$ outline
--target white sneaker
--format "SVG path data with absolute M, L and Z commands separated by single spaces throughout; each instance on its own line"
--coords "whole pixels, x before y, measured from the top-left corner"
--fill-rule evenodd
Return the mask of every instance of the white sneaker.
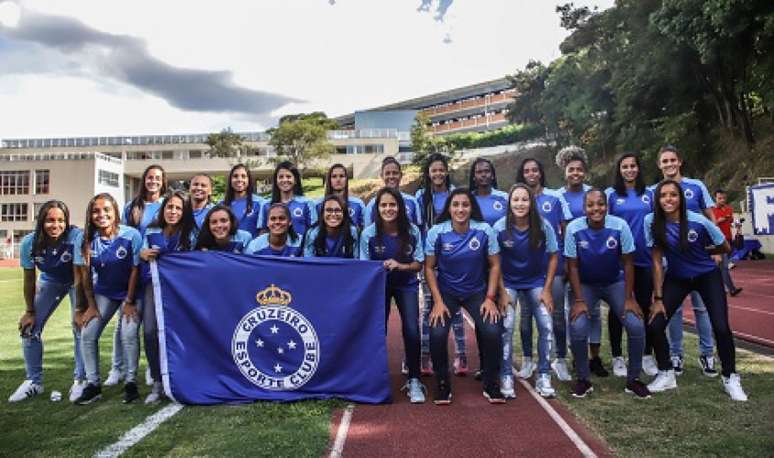
M 676 378 L 674 370 L 669 370 L 665 371 L 660 371 L 656 377 L 651 383 L 647 385 L 648 390 L 652 392 L 662 392 L 668 390 L 677 388 Z
M 658 369 L 656 361 L 654 355 L 644 355 L 642 362 L 642 369 L 645 374 L 649 376 L 656 376 L 658 373 Z
M 82 380 L 74 380 L 70 388 L 69 393 L 69 401 L 74 402 L 80 398 L 86 385 L 86 382 Z
M 501 376 L 500 383 L 500 391 L 504 398 L 509 399 L 516 399 L 516 394 L 514 384 L 514 379 L 512 375 Z
M 737 373 L 733 373 L 728 377 L 722 377 L 722 381 L 726 392 L 728 393 L 732 400 L 737 401 L 747 401 L 748 399 L 747 395 L 743 390 L 740 382 L 740 378 Z
M 164 398 L 163 387 L 161 382 L 155 382 L 152 389 L 150 393 L 146 398 L 144 402 L 146 404 L 154 404 L 160 402 Z
M 627 377 L 627 368 L 626 363 L 623 357 L 613 357 L 613 372 L 615 376 L 620 377 Z
M 43 385 L 34 383 L 32 380 L 25 380 L 8 399 L 8 402 L 18 402 L 32 397 L 39 394 L 43 393 L 44 389 Z
M 536 391 L 544 398 L 554 398 L 556 394 L 555 390 L 551 385 L 551 378 L 550 374 L 539 374 L 536 383 Z
M 425 388 L 418 378 L 410 378 L 406 383 L 402 389 L 405 390 L 412 404 L 417 404 L 424 403 L 426 399 L 425 396 Z
M 154 381 L 152 377 L 150 368 L 148 367 L 145 372 L 145 382 L 147 386 L 151 386 L 154 385 Z
M 121 383 L 124 377 L 122 373 L 114 369 L 111 369 L 108 375 L 108 378 L 103 382 L 102 386 L 112 386 L 117 385 Z
M 536 368 L 535 364 L 532 361 L 532 357 L 523 357 L 521 369 L 517 372 L 516 376 L 522 379 L 526 379 L 530 378 L 533 374 Z
M 566 359 L 562 358 L 557 358 L 552 362 L 551 367 L 556 375 L 557 379 L 564 382 L 573 380 L 569 372 L 567 364 Z

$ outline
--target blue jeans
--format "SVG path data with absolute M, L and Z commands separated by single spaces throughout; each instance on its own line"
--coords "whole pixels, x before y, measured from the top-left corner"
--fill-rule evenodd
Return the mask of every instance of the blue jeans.
M 557 358 L 566 358 L 568 345 L 567 332 L 567 326 L 569 311 L 566 305 L 572 302 L 568 299 L 568 295 L 571 294 L 571 290 L 565 282 L 565 277 L 556 275 L 552 287 L 552 297 L 554 304 L 554 311 L 552 315 L 552 325 L 554 340 L 554 346 Z M 532 333 L 531 316 L 527 318 L 526 314 L 531 312 L 522 308 L 521 311 L 522 315 L 521 319 L 520 334 L 521 339 L 525 356 L 532 356 Z
M 33 306 L 35 311 L 35 323 L 31 331 L 31 337 L 22 337 L 22 349 L 25 362 L 26 378 L 37 384 L 41 384 L 43 379 L 43 345 L 41 335 L 47 321 L 66 295 L 69 294 L 71 306 L 71 321 L 74 343 L 74 371 L 73 376 L 75 380 L 85 380 L 85 370 L 80 346 L 81 336 L 80 328 L 72 324 L 74 319 L 75 305 L 75 291 L 72 285 L 46 281 L 38 279 L 36 283 L 36 289 Z
M 387 325 L 391 309 L 391 299 L 394 299 L 401 318 L 403 342 L 404 344 L 406 363 L 408 370 L 408 378 L 420 378 L 420 350 L 419 317 L 418 289 L 408 289 L 388 288 L 385 298 L 386 316 L 385 325 Z
M 422 312 L 421 337 L 421 354 L 426 355 L 430 354 L 429 343 L 430 328 L 429 323 L 429 315 L 433 306 L 433 299 L 428 286 L 422 274 L 421 280 L 424 302 L 424 308 Z M 464 323 L 462 313 L 452 316 L 452 329 L 454 336 L 455 350 L 457 356 L 463 355 L 464 356 L 466 352 L 465 331 Z
M 627 333 L 628 358 L 627 377 L 629 381 L 636 379 L 639 375 L 642 367 L 642 359 L 645 341 L 645 328 L 643 320 L 633 313 L 624 313 L 624 301 L 625 293 L 623 280 L 610 285 L 602 286 L 596 286 L 581 284 L 582 296 L 590 310 L 596 307 L 599 312 L 599 301 L 604 300 L 620 320 Z M 591 321 L 585 314 L 581 314 L 570 325 L 571 339 L 571 344 L 574 356 L 578 379 L 589 380 L 588 343 Z M 597 304 L 595 307 L 589 304 Z
M 160 357 L 158 329 L 158 323 L 156 317 L 155 299 L 153 293 L 153 289 L 149 284 L 145 290 L 142 304 L 143 332 L 146 356 L 153 380 L 156 382 L 161 382 Z
M 540 296 L 543 288 L 533 288 L 516 290 L 506 289 L 515 307 L 517 297 L 521 310 L 521 321 L 520 326 L 522 342 L 523 356 L 532 357 L 532 344 L 531 340 L 532 318 L 534 316 L 538 326 L 538 373 L 543 374 L 549 373 L 550 366 L 549 362 L 552 344 L 553 332 L 553 319 L 544 306 L 540 301 Z M 504 332 L 502 336 L 503 348 L 503 359 L 500 372 L 501 376 L 512 375 L 512 345 L 515 316 L 515 308 L 509 306 L 503 321 Z M 526 341 L 524 339 L 526 326 L 529 328 L 530 339 Z
M 699 349 L 702 356 L 709 356 L 713 355 L 714 343 L 712 328 L 707 309 L 698 292 L 692 291 L 690 294 L 696 325 L 699 336 Z M 676 311 L 670 320 L 668 326 L 669 346 L 671 355 L 683 355 L 683 321 L 682 304 Z

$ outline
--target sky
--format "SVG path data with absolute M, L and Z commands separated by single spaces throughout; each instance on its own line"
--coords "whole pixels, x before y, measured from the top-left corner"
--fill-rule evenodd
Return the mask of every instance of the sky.
M 558 46 L 568 32 L 560 28 L 555 6 L 563 0 L 330 0 L 186 1 L 180 0 L 116 2 L 69 0 L 0 0 L 0 138 L 13 138 L 206 133 L 229 127 L 236 131 L 261 131 L 275 125 L 280 115 L 317 110 L 335 116 L 505 76 L 525 66 L 531 58 L 547 63 L 560 56 Z M 608 8 L 614 0 L 574 1 L 575 4 Z

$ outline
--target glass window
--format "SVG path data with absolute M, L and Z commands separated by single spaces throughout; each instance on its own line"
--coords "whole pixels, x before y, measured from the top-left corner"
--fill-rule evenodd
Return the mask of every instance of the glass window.
M 13 195 L 30 194 L 30 171 L 2 171 L 0 174 L 0 195 Z
M 104 185 L 117 188 L 119 185 L 119 175 L 115 173 L 108 171 L 100 169 L 98 171 L 98 183 Z
M 35 194 L 48 194 L 50 187 L 50 170 L 35 170 Z
M 192 159 L 201 159 L 202 157 L 202 151 L 200 150 L 190 150 L 189 153 L 189 158 Z
M 0 221 L 7 222 L 24 221 L 28 220 L 28 203 L 9 203 L 7 204 L 2 204 L 0 207 Z
M 45 203 L 34 203 L 33 214 L 33 221 L 37 221 L 40 210 L 44 204 Z

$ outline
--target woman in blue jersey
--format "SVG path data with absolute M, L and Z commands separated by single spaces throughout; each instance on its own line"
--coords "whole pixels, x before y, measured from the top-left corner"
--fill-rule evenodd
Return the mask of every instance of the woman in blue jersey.
M 707 308 L 712 328 L 716 338 L 722 369 L 722 384 L 732 400 L 747 401 L 747 396 L 743 390 L 735 365 L 735 347 L 728 317 L 728 307 L 720 270 L 711 255 L 730 252 L 730 247 L 722 233 L 710 220 L 696 212 L 688 210 L 683 188 L 674 180 L 665 180 L 658 185 L 654 193 L 657 199 L 654 212 L 645 218 L 645 232 L 648 244 L 652 249 L 654 293 L 648 330 L 650 334 L 658 363 L 659 373 L 655 380 L 648 386 L 651 391 L 657 392 L 677 388 L 674 368 L 670 360 L 665 331 L 667 323 L 688 294 L 697 290 Z M 663 260 L 667 261 L 666 273 L 663 266 Z
M 304 234 L 308 228 L 312 225 L 312 206 L 307 198 L 303 196 L 302 183 L 300 173 L 296 166 L 289 162 L 285 161 L 278 164 L 274 170 L 272 182 L 272 192 L 271 199 L 264 202 L 261 211 L 259 222 L 259 226 L 262 231 L 266 231 L 268 223 L 268 211 L 270 206 L 276 203 L 282 203 L 287 206 L 291 214 L 291 222 L 297 234 Z
M 62 201 L 51 200 L 43 204 L 38 213 L 35 230 L 23 238 L 20 249 L 21 266 L 24 270 L 24 282 L 23 287 L 26 310 L 19 323 L 26 374 L 25 380 L 9 398 L 9 402 L 18 402 L 43 392 L 43 352 L 42 333 L 48 319 L 65 296 L 69 294 L 72 312 L 74 316 L 76 301 L 75 296 L 73 258 L 76 247 L 75 242 L 82 232 L 78 228 L 70 225 L 69 210 Z M 80 349 L 80 328 L 73 326 L 75 366 L 73 384 L 70 390 L 70 401 L 74 401 L 80 396 L 85 385 L 85 371 Z M 36 269 L 40 271 L 40 275 L 37 279 Z
M 362 230 L 364 220 L 364 216 L 365 204 L 360 198 L 349 195 L 348 176 L 347 168 L 343 165 L 338 163 L 333 165 L 329 168 L 325 178 L 325 196 L 333 194 L 338 195 L 347 205 L 350 219 L 355 226 Z M 312 224 L 316 223 L 322 206 L 323 198 L 319 198 L 315 203 L 313 211 L 311 212 Z
M 154 261 L 168 252 L 189 251 L 193 248 L 195 241 L 195 223 L 191 204 L 185 193 L 181 191 L 173 191 L 166 195 L 159 213 L 159 218 L 148 227 L 143 238 L 143 244 L 140 253 L 140 258 L 144 261 L 141 265 L 141 273 L 145 286 L 141 307 L 145 352 L 153 383 L 152 390 L 145 400 L 146 405 L 160 401 L 163 396 L 160 362 L 158 334 L 158 325 L 156 317 L 155 300 L 150 270 L 148 262 Z
M 251 234 L 247 231 L 239 229 L 237 219 L 231 209 L 223 205 L 219 204 L 210 209 L 203 222 L 201 230 L 198 234 L 196 244 L 194 250 L 211 251 L 221 251 L 242 254 L 252 239 Z
M 330 195 L 324 198 L 319 224 L 309 229 L 304 237 L 304 257 L 334 257 L 355 259 L 359 257 L 357 228 L 351 223 L 346 205 L 337 195 Z
M 648 319 L 653 288 L 652 277 L 652 262 L 650 250 L 646 245 L 644 230 L 644 217 L 653 210 L 653 194 L 645 186 L 639 157 L 633 153 L 624 153 L 616 160 L 615 186 L 604 190 L 607 197 L 608 213 L 624 219 L 630 227 L 634 239 L 635 251 L 633 256 L 634 272 L 634 297 L 643 312 L 644 320 Z M 622 341 L 623 327 L 611 308 L 608 314 L 608 328 L 613 360 L 613 374 L 620 377 L 626 377 L 626 366 L 622 351 Z M 652 352 L 652 346 L 647 335 L 642 366 L 646 375 L 655 376 L 658 371 Z
M 508 203 L 508 194 L 497 189 L 497 179 L 495 170 L 491 161 L 485 158 L 477 158 L 471 166 L 469 176 L 469 189 L 475 197 L 485 222 L 492 226 L 500 219 L 506 215 Z
M 212 189 L 213 185 L 212 178 L 206 174 L 197 174 L 190 180 L 189 189 L 190 199 L 196 230 L 200 229 L 207 212 L 215 205 L 211 202 Z
M 434 404 L 450 404 L 452 397 L 448 366 L 447 341 L 451 318 L 464 306 L 475 322 L 477 339 L 483 364 L 484 396 L 491 403 L 505 403 L 499 388 L 499 370 L 502 357 L 500 312 L 497 305 L 500 271 L 499 248 L 492 228 L 484 222 L 476 200 L 472 193 L 465 188 L 458 188 L 452 191 L 438 220 L 428 233 L 425 245 L 425 276 L 433 297 L 434 304 L 430 316 L 430 344 L 434 370 L 438 383 Z
M 381 177 L 385 187 L 389 187 L 398 190 L 400 189 L 400 184 L 403 175 L 400 163 L 393 156 L 388 156 L 383 159 L 381 166 Z M 422 227 L 422 215 L 416 200 L 414 197 L 408 194 L 401 192 L 410 222 L 418 227 Z M 364 225 L 367 226 L 374 222 L 376 212 L 375 199 L 371 199 L 365 210 L 364 217 Z
M 82 405 L 101 399 L 101 390 L 99 368 L 99 339 L 105 327 L 118 310 L 122 323 L 121 343 L 126 367 L 126 373 L 123 402 L 128 403 L 140 398 L 136 383 L 136 375 L 139 358 L 139 348 L 137 336 L 140 314 L 135 295 L 139 278 L 138 268 L 142 243 L 142 237 L 136 229 L 120 224 L 118 205 L 109 193 L 101 193 L 92 198 L 87 206 L 85 230 L 79 240 L 74 260 L 83 289 L 86 303 L 81 306 L 76 320 L 81 324 L 82 351 L 88 384 L 75 402 Z
M 567 289 L 565 263 L 562 256 L 563 248 L 563 237 L 567 223 L 573 219 L 566 202 L 556 192 L 546 187 L 544 167 L 541 162 L 534 158 L 526 158 L 521 162 L 516 175 L 516 183 L 525 183 L 534 196 L 536 207 L 545 222 L 551 226 L 557 239 L 559 258 L 551 290 L 554 307 L 552 319 L 553 323 L 554 349 L 557 358 L 550 364 L 559 381 L 570 381 L 571 377 L 567 362 Z M 532 316 L 529 308 L 522 308 L 521 313 L 520 330 L 524 359 L 517 375 L 525 379 L 531 377 L 536 367 L 532 359 Z M 504 360 L 508 363 L 502 368 L 506 375 L 512 374 L 511 356 L 512 340 L 507 340 L 504 344 Z M 506 329 L 514 327 L 515 309 L 510 306 L 504 316 L 503 324 Z
M 303 256 L 302 247 L 302 237 L 296 233 L 291 222 L 291 217 L 289 209 L 285 204 L 280 203 L 276 203 L 271 205 L 268 212 L 268 232 L 261 235 L 250 242 L 244 253 L 251 255 L 255 255 L 289 257 L 299 257 Z
M 550 224 L 541 217 L 531 190 L 524 183 L 517 183 L 511 189 L 509 195 L 509 213 L 496 223 L 494 229 L 500 249 L 500 257 L 502 274 L 501 289 L 501 310 L 506 310 L 511 303 L 515 307 L 517 297 L 525 316 L 524 310 L 528 309 L 530 317 L 534 316 L 538 325 L 538 376 L 536 382 L 536 389 L 541 396 L 548 398 L 555 397 L 555 391 L 551 385 L 550 366 L 550 356 L 552 336 L 552 315 L 553 309 L 552 286 L 558 262 L 558 247 L 555 234 Z M 505 329 L 502 337 L 504 349 L 508 347 L 507 358 L 504 352 L 501 370 L 500 390 L 505 398 L 515 398 L 510 349 L 513 336 L 513 326 Z M 531 353 L 525 353 L 525 357 L 531 357 Z
M 424 259 L 421 236 L 418 228 L 409 222 L 402 197 L 397 190 L 385 187 L 378 191 L 375 200 L 378 211 L 374 223 L 365 228 L 360 238 L 360 259 L 382 261 L 384 268 L 388 271 L 385 307 L 386 313 L 385 324 L 388 321 L 393 298 L 401 316 L 402 332 L 409 379 L 404 387 L 412 403 L 425 403 L 424 387 L 420 381 L 420 339 L 418 323 L 419 308 L 418 301 L 418 285 L 417 274 Z
M 590 316 L 593 310 L 599 315 L 599 301 L 604 300 L 622 322 L 627 333 L 628 363 L 625 392 L 634 394 L 637 398 L 650 398 L 650 392 L 639 379 L 645 338 L 645 327 L 642 317 L 642 312 L 633 295 L 634 271 L 632 259 L 635 248 L 631 231 L 623 219 L 607 214 L 607 202 L 605 194 L 601 190 L 593 189 L 586 193 L 584 204 L 586 216 L 576 219 L 567 226 L 564 249 L 568 264 L 568 273 L 574 293 L 575 299 L 570 315 L 570 334 L 577 375 L 577 381 L 571 395 L 581 398 L 594 391 L 589 377 L 590 367 L 587 344 L 590 331 Z
M 236 218 L 237 224 L 237 229 L 248 232 L 251 238 L 255 237 L 259 231 L 259 216 L 264 200 L 255 193 L 255 185 L 254 180 L 247 166 L 243 164 L 236 164 L 231 169 L 227 178 L 225 197 L 219 204 L 227 206 Z M 208 211 L 205 216 L 209 214 Z

